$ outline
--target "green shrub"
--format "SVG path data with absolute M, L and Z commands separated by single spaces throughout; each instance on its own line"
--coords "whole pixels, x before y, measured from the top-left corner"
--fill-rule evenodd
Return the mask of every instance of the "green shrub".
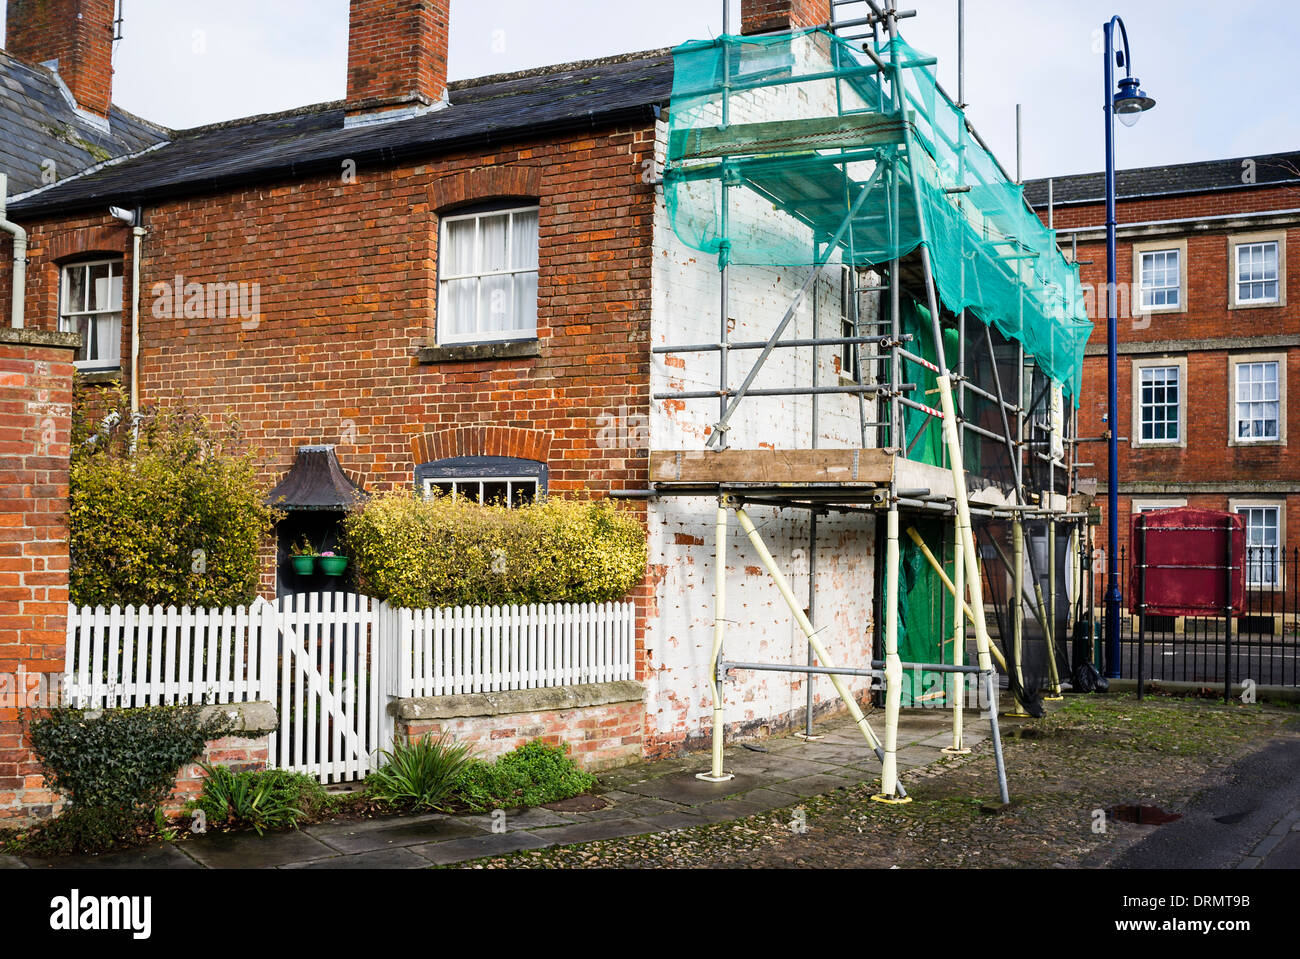
M 362 592 L 408 608 L 560 602 L 602 602 L 617 599 L 639 584 L 644 576 L 647 559 L 645 531 L 634 513 L 607 500 L 548 498 L 536 503 L 511 509 L 442 496 L 427 500 L 401 492 L 375 497 L 345 520 L 346 545 Z
M 207 741 L 223 736 L 231 721 L 220 713 L 205 717 L 202 705 L 109 709 L 100 713 L 68 707 L 54 708 L 29 722 L 32 747 L 42 766 L 46 782 L 74 806 L 91 807 L 114 806 L 139 810 L 148 815 L 170 795 L 181 767 L 200 757 Z
M 181 409 L 146 409 L 134 424 L 127 400 L 119 389 L 109 395 L 105 417 L 91 416 L 106 411 L 77 391 L 69 490 L 70 601 L 78 605 L 142 604 L 220 606 L 250 602 L 255 597 L 259 578 L 259 548 L 278 515 L 264 503 L 268 488 L 258 480 L 255 464 L 250 454 L 234 455 L 234 424 L 219 433 L 204 417 Z
M 512 808 L 522 806 L 536 806 L 565 799 L 589 791 L 596 783 L 595 777 L 580 770 L 569 756 L 567 743 L 551 746 L 540 740 L 534 740 L 498 758 L 495 762 L 471 761 L 464 771 L 456 787 L 457 796 L 473 809 Z
M 226 767 L 200 764 L 205 776 L 200 796 L 188 804 L 189 811 L 202 810 L 209 822 L 250 826 L 260 835 L 269 830 L 296 829 L 301 821 L 315 819 L 328 804 L 327 794 L 318 781 L 308 775 L 282 770 L 247 771 L 235 772 Z
M 40 823 L 21 842 L 21 854 L 39 857 L 51 857 L 81 854 L 98 854 L 133 843 L 142 838 L 142 827 L 147 823 L 131 809 L 107 806 L 72 806 L 67 808 L 56 818 Z
M 219 714 L 205 717 L 201 705 L 109 710 L 99 714 L 71 708 L 55 708 L 28 723 L 33 751 L 41 763 L 46 783 L 68 799 L 68 806 L 58 818 L 39 826 L 36 846 L 60 854 L 71 852 L 98 852 L 137 836 L 151 825 L 154 812 L 172 794 L 180 768 L 200 757 L 207 742 L 225 734 L 230 720 Z
M 426 736 L 412 742 L 398 741 L 391 752 L 381 751 L 381 766 L 367 778 L 366 789 L 371 796 L 389 804 L 420 809 L 435 809 L 451 793 L 471 759 L 469 746 L 451 742 L 446 733 L 436 739 Z

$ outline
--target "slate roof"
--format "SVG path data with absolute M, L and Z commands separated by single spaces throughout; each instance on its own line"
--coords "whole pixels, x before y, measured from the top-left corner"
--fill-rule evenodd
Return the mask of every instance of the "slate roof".
M 1284 183 L 1300 183 L 1300 151 L 1116 171 L 1116 192 L 1119 199 L 1184 194 L 1247 188 Z M 1101 172 L 1053 178 L 1053 199 L 1055 205 L 1105 202 L 1105 174 Z M 1047 207 L 1047 179 L 1025 181 L 1024 190 L 1026 198 L 1036 209 Z M 1249 158 L 1255 161 L 1255 184 L 1242 183 L 1244 164 Z
M 449 87 L 449 106 L 410 119 L 344 130 L 344 104 L 338 102 L 177 132 L 168 145 L 41 190 L 10 204 L 15 218 L 111 205 L 130 207 L 163 197 L 172 197 L 339 168 L 349 157 L 360 165 L 422 159 L 443 152 L 466 147 L 487 147 L 523 136 L 597 129 L 624 122 L 648 121 L 670 99 L 673 70 L 671 51 L 660 50 L 453 83 Z
M 48 159 L 54 161 L 56 174 L 61 178 L 82 171 L 107 159 L 133 153 L 169 137 L 171 132 L 115 107 L 110 109 L 108 134 L 93 126 L 76 113 L 52 71 L 17 59 L 0 50 L 0 171 L 8 174 L 8 193 L 13 196 L 41 187 L 42 163 Z

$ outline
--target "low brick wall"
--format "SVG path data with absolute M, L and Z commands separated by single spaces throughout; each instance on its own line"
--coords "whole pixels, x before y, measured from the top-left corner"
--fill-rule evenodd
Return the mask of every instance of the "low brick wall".
M 277 728 L 277 712 L 269 702 L 248 702 L 209 707 L 206 712 L 222 712 L 234 720 L 231 732 L 225 736 L 207 743 L 201 760 L 182 767 L 169 803 L 164 810 L 169 817 L 182 814 L 185 802 L 197 796 L 201 792 L 204 775 L 199 762 L 226 766 L 235 771 L 264 770 L 270 767 L 270 736 Z
M 492 759 L 537 738 L 549 743 L 566 742 L 576 763 L 587 771 L 598 771 L 641 760 L 644 725 L 644 687 L 633 681 L 614 682 L 555 688 L 403 699 L 391 703 L 389 708 L 396 721 L 396 735 L 412 739 L 449 733 L 457 742 L 470 744 L 479 758 Z

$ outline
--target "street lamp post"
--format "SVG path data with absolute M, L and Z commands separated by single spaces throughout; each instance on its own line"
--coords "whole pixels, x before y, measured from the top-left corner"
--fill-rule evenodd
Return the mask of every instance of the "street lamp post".
M 1156 102 L 1139 89 L 1139 80 L 1132 76 L 1128 37 L 1123 21 L 1116 15 L 1104 26 L 1105 54 L 1104 76 L 1105 88 L 1106 212 L 1108 321 L 1107 325 L 1108 427 L 1108 472 L 1106 632 L 1106 676 L 1119 677 L 1121 593 L 1119 585 L 1118 547 L 1117 291 L 1116 286 L 1116 208 L 1114 122 L 1116 115 L 1127 126 L 1133 126 L 1142 113 L 1152 108 Z M 1123 42 L 1123 51 L 1117 58 L 1114 46 L 1114 29 L 1117 25 Z M 1115 84 L 1114 69 L 1117 65 L 1125 68 L 1125 77 Z

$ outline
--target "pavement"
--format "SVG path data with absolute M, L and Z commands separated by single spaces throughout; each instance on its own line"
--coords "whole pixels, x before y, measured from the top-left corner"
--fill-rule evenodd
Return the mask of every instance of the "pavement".
M 1108 865 L 1113 868 L 1141 868 L 1172 869 L 1185 868 L 1300 869 L 1300 719 L 1290 721 L 1277 739 L 1231 765 L 1216 782 L 1197 796 L 1177 821 L 1151 828 L 1151 834 L 1129 847 Z
M 719 785 L 698 780 L 694 774 L 708 769 L 709 755 L 701 753 L 613 770 L 598 776 L 604 791 L 597 797 L 579 797 L 549 806 L 479 815 L 414 815 L 358 821 L 333 821 L 260 837 L 250 832 L 214 834 L 97 856 L 68 857 L 54 860 L 0 856 L 0 869 L 218 869 L 241 868 L 317 869 L 413 869 L 460 862 L 513 852 L 674 830 L 740 819 L 880 776 L 880 764 L 849 718 L 843 717 L 817 724 L 815 742 L 790 735 L 730 747 L 724 751 L 724 769 L 736 777 Z M 898 761 L 904 788 L 908 771 L 942 759 L 941 748 L 951 744 L 951 713 L 945 710 L 906 711 L 899 723 Z M 966 714 L 965 746 L 974 747 L 987 738 L 987 724 L 972 710 Z M 871 715 L 876 733 L 883 732 L 883 714 Z

